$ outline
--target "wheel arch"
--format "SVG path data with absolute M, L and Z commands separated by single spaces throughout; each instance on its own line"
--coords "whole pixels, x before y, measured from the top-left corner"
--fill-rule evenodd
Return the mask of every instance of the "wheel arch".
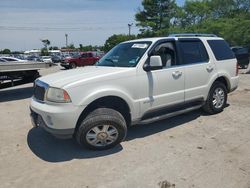
M 89 113 L 98 108 L 104 107 L 109 108 L 116 110 L 122 114 L 126 122 L 126 123 L 128 127 L 131 123 L 131 109 L 128 103 L 122 98 L 117 96 L 111 95 L 107 95 L 109 96 L 104 96 L 96 99 L 89 103 L 84 109 L 80 115 L 77 121 L 75 132 L 77 131 L 83 119 L 84 120 L 86 118 Z
M 217 81 L 222 83 L 226 86 L 227 90 L 227 92 L 229 92 L 231 87 L 230 85 L 230 81 L 228 80 L 226 76 L 219 76 L 213 83 Z

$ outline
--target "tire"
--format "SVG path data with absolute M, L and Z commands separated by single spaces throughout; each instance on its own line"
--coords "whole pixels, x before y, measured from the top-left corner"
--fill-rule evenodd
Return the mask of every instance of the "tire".
M 70 66 L 71 69 L 75 69 L 77 67 L 76 63 L 71 63 Z
M 86 147 L 93 150 L 102 150 L 109 149 L 117 145 L 124 140 L 126 136 L 127 130 L 126 122 L 123 116 L 117 111 L 112 109 L 106 108 L 98 108 L 90 113 L 81 123 L 76 133 L 76 139 L 78 143 L 82 146 Z
M 209 114 L 216 114 L 222 112 L 225 107 L 225 106 L 227 102 L 227 90 L 225 85 L 221 82 L 216 81 L 212 86 L 209 92 L 208 97 L 203 107 L 203 110 Z

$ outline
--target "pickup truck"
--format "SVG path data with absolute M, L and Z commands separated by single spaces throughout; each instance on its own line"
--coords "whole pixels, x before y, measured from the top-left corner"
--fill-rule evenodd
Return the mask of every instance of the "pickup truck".
M 124 42 L 116 46 L 104 56 L 93 66 L 64 71 L 42 77 L 36 80 L 34 86 L 34 95 L 31 101 L 31 119 L 35 127 L 41 127 L 55 136 L 61 138 L 76 138 L 78 143 L 91 149 L 101 150 L 113 147 L 125 139 L 127 132 L 127 127 L 138 124 L 145 124 L 182 114 L 201 108 L 209 114 L 221 113 L 226 106 L 228 94 L 236 89 L 239 81 L 237 60 L 229 46 L 222 38 L 213 35 L 179 34 L 167 37 L 153 38 L 146 38 Z
M 239 46 L 234 46 L 236 47 L 231 47 L 232 51 L 233 51 L 238 62 L 238 65 L 242 68 L 247 68 L 250 60 L 250 56 L 249 53 L 248 48 L 246 48 Z
M 93 52 L 80 52 L 80 54 L 75 57 L 73 57 L 67 58 L 62 61 L 60 65 L 66 69 L 70 69 L 82 66 L 92 65 L 96 63 L 100 58 L 97 53 Z

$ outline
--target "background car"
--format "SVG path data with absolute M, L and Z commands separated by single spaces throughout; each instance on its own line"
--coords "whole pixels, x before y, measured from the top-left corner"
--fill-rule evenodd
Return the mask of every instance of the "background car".
M 41 59 L 42 62 L 49 63 L 53 63 L 51 57 L 52 56 L 42 56 Z
M 14 57 L 1 57 L 1 59 L 3 59 L 9 62 L 23 62 L 26 60 L 22 60 Z
M 91 65 L 95 64 L 100 58 L 96 52 L 80 52 L 80 54 L 78 54 L 72 57 L 66 58 L 62 61 L 60 65 L 65 68 L 68 69 L 75 68 L 80 66 L 84 66 Z
M 247 68 L 247 67 L 249 63 L 249 53 L 248 48 L 246 48 L 239 46 L 234 46 L 236 47 L 231 47 L 231 48 L 235 55 L 238 62 L 238 65 L 242 68 Z
M 0 63 L 4 63 L 8 61 L 7 60 L 0 58 Z
M 28 55 L 26 59 L 29 61 L 34 61 L 41 62 L 42 61 L 40 56 L 30 55 L 29 57 Z
M 53 55 L 51 58 L 53 63 L 60 63 L 62 61 L 62 57 L 61 56 Z

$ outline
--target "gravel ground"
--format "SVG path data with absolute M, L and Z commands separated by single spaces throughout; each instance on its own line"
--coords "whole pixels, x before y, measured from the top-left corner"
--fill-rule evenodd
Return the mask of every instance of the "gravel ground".
M 72 140 L 58 140 L 39 128 L 32 128 L 29 115 L 29 104 L 32 93 L 32 83 L 0 90 L 0 187 L 23 187 L 27 188 L 44 187 L 54 187 L 111 188 L 127 187 L 132 188 L 137 187 L 148 188 L 158 187 L 165 188 L 191 188 L 195 187 L 206 188 L 250 188 L 250 74 L 240 74 L 240 84 L 238 89 L 229 95 L 228 105 L 222 113 L 212 116 L 208 116 L 200 111 L 196 111 L 159 122 L 142 126 L 136 126 L 129 129 L 127 140 L 119 146 L 111 150 L 98 152 L 82 149 Z M 57 66 L 40 72 L 44 75 L 59 70 Z

